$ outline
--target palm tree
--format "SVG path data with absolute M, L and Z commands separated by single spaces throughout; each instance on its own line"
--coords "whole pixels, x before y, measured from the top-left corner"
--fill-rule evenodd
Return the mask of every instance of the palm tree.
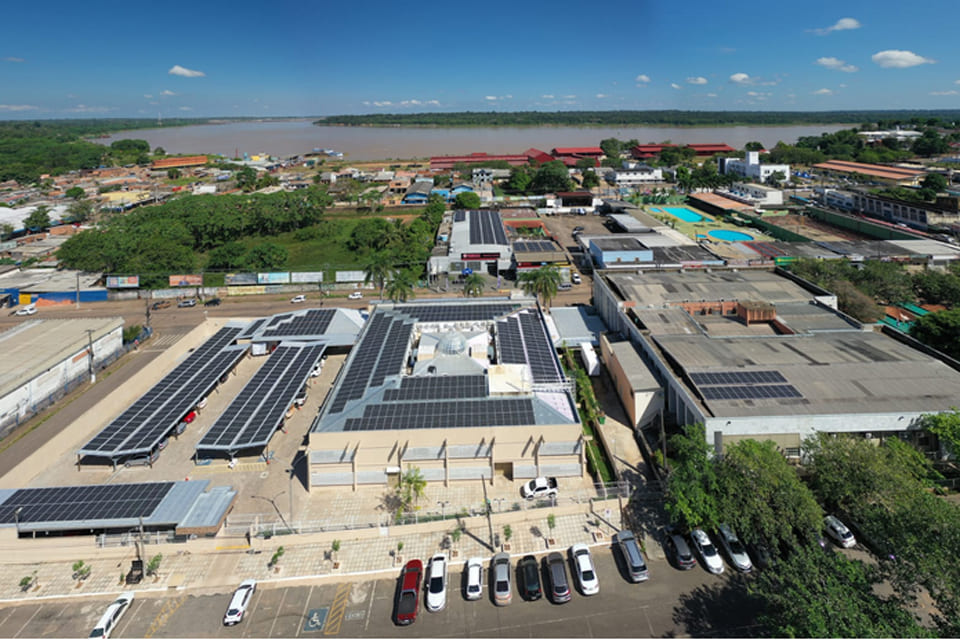
M 534 271 L 529 271 L 522 274 L 519 279 L 525 293 L 538 297 L 543 305 L 549 308 L 550 301 L 556 296 L 559 286 L 561 282 L 559 270 L 555 267 L 551 266 L 544 266 Z
M 386 292 L 389 298 L 394 302 L 404 302 L 415 297 L 413 283 L 407 274 L 402 273 L 395 276 L 386 287 Z
M 485 285 L 485 281 L 482 275 L 476 273 L 472 273 L 467 276 L 464 282 L 464 296 L 471 297 L 478 297 L 482 295 L 482 292 Z
M 375 283 L 380 291 L 380 298 L 383 299 L 385 283 L 396 273 L 395 268 L 391 265 L 389 259 L 385 253 L 375 253 L 364 267 L 365 275 L 365 283 Z

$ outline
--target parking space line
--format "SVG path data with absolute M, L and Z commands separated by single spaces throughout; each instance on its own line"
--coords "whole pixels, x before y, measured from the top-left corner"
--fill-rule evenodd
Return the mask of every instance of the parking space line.
M 372 611 L 372 608 L 375 597 L 375 592 L 377 583 L 376 579 L 372 581 L 373 584 L 369 598 L 371 599 L 368 606 L 367 615 L 365 621 L 364 627 L 364 631 L 366 631 L 368 626 Z
M 40 605 L 36 610 L 18 631 L 18 632 L 11 637 L 18 637 L 24 630 L 38 613 L 40 612 L 44 605 Z
M 335 635 L 339 634 L 352 586 L 352 583 L 342 583 L 338 585 L 328 616 L 326 626 L 324 630 L 324 635 Z
M 252 618 L 254 610 L 258 608 L 259 602 L 263 596 L 263 589 L 256 588 L 253 600 L 249 606 L 247 611 L 244 615 L 244 618 Z M 250 637 L 248 634 L 252 628 L 253 625 L 249 624 L 244 626 L 244 629 L 240 637 Z
M 307 612 L 310 605 L 311 598 L 315 585 L 311 585 L 310 590 L 307 596 L 304 601 L 304 607 L 302 615 L 302 618 L 306 618 Z M 301 633 L 303 628 L 303 624 L 299 624 L 296 635 L 299 637 Z
M 654 629 L 648 613 L 648 606 L 643 606 L 642 609 L 649 628 L 651 639 L 655 634 Z
M 141 599 L 134 598 L 134 603 L 130 608 L 130 610 L 125 614 L 120 623 L 113 632 L 113 635 L 121 635 L 126 628 L 129 627 L 132 622 L 140 617 L 140 611 L 146 603 Z M 63 612 L 66 613 L 66 607 Z
M 273 637 L 273 631 L 276 624 L 277 620 L 283 612 L 282 608 L 286 596 L 289 591 L 289 588 L 283 590 L 279 604 L 268 634 L 268 637 Z
M 186 596 L 180 596 L 180 597 L 166 600 L 163 605 L 160 611 L 151 623 L 148 631 L 144 634 L 144 638 L 150 638 L 165 625 L 174 612 L 181 607 L 186 600 Z

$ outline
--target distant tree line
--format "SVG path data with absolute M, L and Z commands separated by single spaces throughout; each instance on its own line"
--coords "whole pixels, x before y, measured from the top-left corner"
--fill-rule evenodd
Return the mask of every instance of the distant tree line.
M 931 126 L 952 125 L 960 121 L 960 110 L 898 110 L 894 111 L 864 110 L 805 112 L 793 111 L 692 111 L 670 110 L 636 111 L 614 110 L 610 111 L 571 111 L 471 112 L 343 115 L 329 116 L 314 122 L 318 125 L 379 126 L 535 126 L 539 125 L 600 126 L 644 126 L 779 125 L 869 123 L 890 127 L 898 125 L 917 126 Z

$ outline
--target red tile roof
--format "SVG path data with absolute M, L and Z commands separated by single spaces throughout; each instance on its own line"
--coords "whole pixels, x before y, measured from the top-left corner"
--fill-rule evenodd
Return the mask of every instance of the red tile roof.
M 835 160 L 825 162 L 813 165 L 812 167 L 823 170 L 850 173 L 859 173 L 868 176 L 896 180 L 914 180 L 926 172 L 882 165 Z
M 555 156 L 580 155 L 592 156 L 597 155 L 603 155 L 603 150 L 599 147 L 572 147 L 568 148 L 554 148 L 551 153 Z
M 698 155 L 704 154 L 725 153 L 735 152 L 736 150 L 728 145 L 726 144 L 706 143 L 704 144 L 688 144 L 687 147 L 695 150 Z
M 528 156 L 515 154 L 489 155 L 483 152 L 476 152 L 468 155 L 458 156 L 433 156 L 430 160 L 430 166 L 431 170 L 440 170 L 451 169 L 457 164 L 478 164 L 491 161 L 504 161 L 513 166 L 525 165 L 528 161 Z
M 207 163 L 207 155 L 201 155 L 199 156 L 180 157 L 170 158 L 165 158 L 153 161 L 151 167 L 154 169 L 173 168 L 195 166 L 201 166 Z

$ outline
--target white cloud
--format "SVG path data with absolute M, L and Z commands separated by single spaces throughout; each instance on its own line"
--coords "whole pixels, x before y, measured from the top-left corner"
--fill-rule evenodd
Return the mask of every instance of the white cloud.
M 66 109 L 67 112 L 78 113 L 102 113 L 110 111 L 114 109 L 108 107 L 88 106 L 83 104 L 79 104 L 75 107 Z
M 178 95 L 174 92 L 169 90 L 164 90 L 158 95 L 165 96 L 173 96 Z
M 649 76 L 645 74 L 639 74 L 635 79 L 636 84 L 637 83 L 641 83 L 645 84 L 650 82 L 651 80 Z
M 822 88 L 812 92 L 813 95 L 833 95 L 833 91 L 827 88 Z
M 569 95 L 567 95 L 563 96 L 564 99 L 568 99 L 568 100 L 577 98 L 577 95 L 573 94 Z
M 849 73 L 856 72 L 860 69 L 854 65 L 845 63 L 846 62 L 835 57 L 821 57 L 816 60 L 816 64 L 831 69 Z
M 497 96 L 485 96 L 485 99 L 489 101 L 495 101 L 498 99 Z
M 757 100 L 765 100 L 773 94 L 768 92 L 767 92 L 747 91 L 747 95 Z
M 929 59 L 910 51 L 902 50 L 885 50 L 874 54 L 871 58 L 878 66 L 885 68 L 907 68 L 924 64 L 932 64 L 937 61 Z
M 16 105 L 0 104 L 0 111 L 14 111 L 12 112 L 22 111 L 37 110 L 39 107 L 32 105 Z
M 752 77 L 747 74 L 742 72 L 738 72 L 729 77 L 730 82 L 743 86 L 755 85 L 756 86 L 772 86 L 777 85 L 780 81 L 779 79 L 767 80 L 757 77 Z
M 704 85 L 708 83 L 707 79 L 703 77 L 689 77 L 685 80 L 688 84 L 699 85 Z
M 730 81 L 736 84 L 746 85 L 754 83 L 753 82 L 749 75 L 745 73 L 740 72 L 738 73 L 732 74 L 729 78 Z
M 409 100 L 404 100 L 400 102 L 401 107 L 402 106 L 416 106 L 421 104 L 419 100 L 413 99 Z
M 426 105 L 430 105 L 437 106 L 441 105 L 439 101 L 435 99 L 431 100 L 429 100 L 423 103 Z
M 944 91 L 934 91 L 930 92 L 930 96 L 947 96 L 960 95 L 960 93 L 956 90 L 948 90 Z
M 390 101 L 375 101 L 374 100 L 373 105 L 377 107 L 392 106 L 392 102 Z
M 707 92 L 706 97 L 713 98 L 719 97 L 718 96 L 718 94 L 714 93 L 708 93 Z
M 10 56 L 8 56 L 1 59 L 5 62 L 18 63 L 22 63 L 26 61 L 22 58 Z
M 594 96 L 598 99 L 608 98 L 607 97 L 609 96 L 607 94 L 599 93 Z
M 151 94 L 145 94 L 142 96 L 146 99 L 152 99 L 154 96 Z
M 859 21 L 853 18 L 842 18 L 833 25 L 831 27 L 815 29 L 811 30 L 819 35 L 826 35 L 832 32 L 837 31 L 857 29 L 861 27 Z
M 840 88 L 847 88 L 847 85 L 842 83 L 837 86 Z
M 543 99 L 554 99 L 554 94 L 545 94 L 540 97 Z M 960 83 L 960 81 L 957 82 Z
M 180 112 L 181 111 L 191 111 L 193 110 L 192 107 L 186 106 L 183 106 L 179 107 Z
M 168 72 L 168 74 L 173 75 L 190 78 L 205 77 L 205 73 L 198 70 L 192 70 L 175 64 Z
M 676 83 L 671 83 L 671 88 L 676 89 L 678 90 L 682 88 L 681 86 Z

